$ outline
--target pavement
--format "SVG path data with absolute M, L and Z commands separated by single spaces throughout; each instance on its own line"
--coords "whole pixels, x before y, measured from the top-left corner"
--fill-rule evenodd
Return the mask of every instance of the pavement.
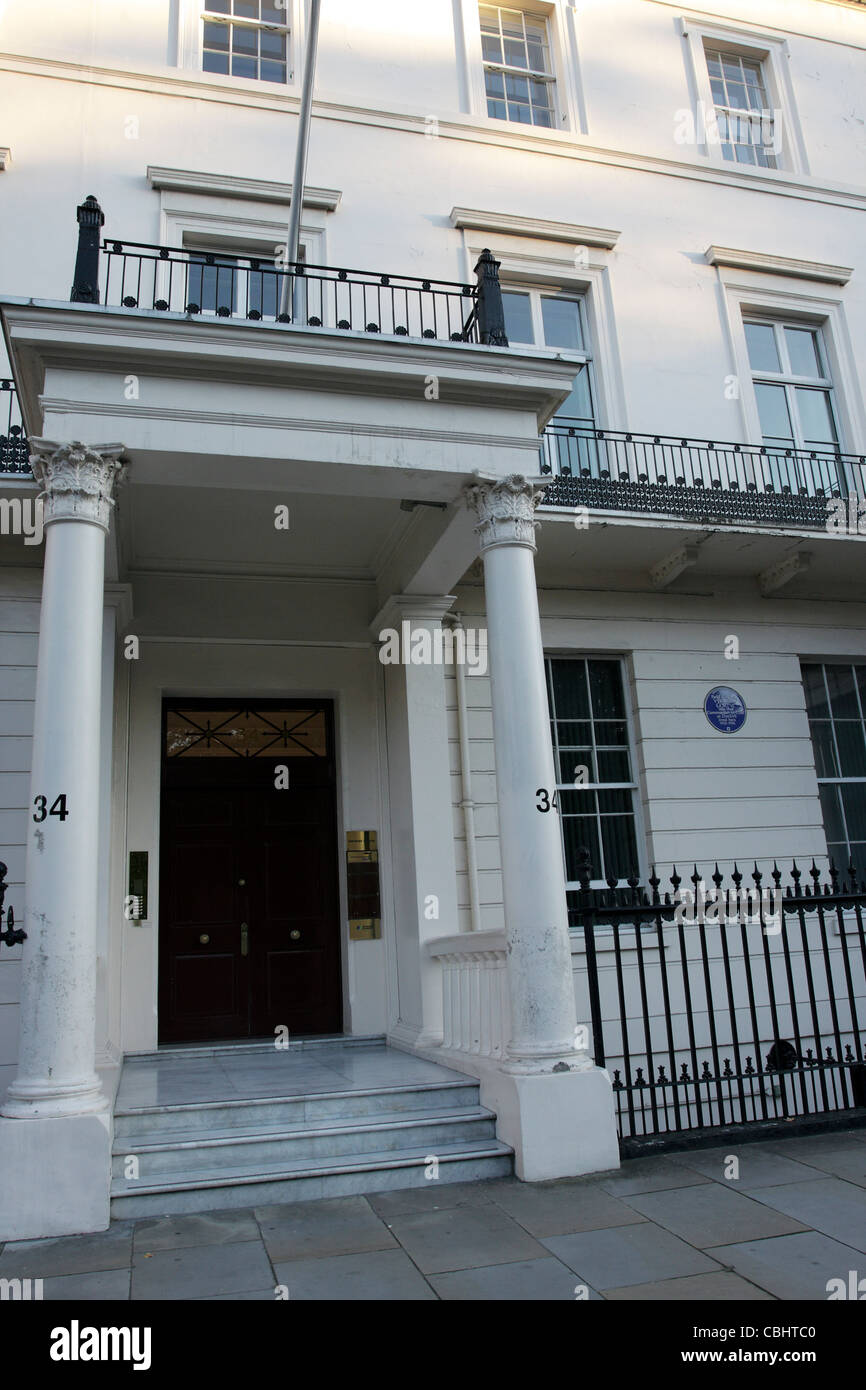
M 0 1279 L 41 1279 L 45 1301 L 223 1300 L 504 1301 L 512 1300 L 827 1301 L 829 1280 L 866 1290 L 866 1128 L 628 1160 L 617 1172 L 531 1185 L 512 1178 L 449 1185 L 432 1180 L 422 1188 L 205 1214 L 114 1222 L 105 1233 L 0 1245 Z

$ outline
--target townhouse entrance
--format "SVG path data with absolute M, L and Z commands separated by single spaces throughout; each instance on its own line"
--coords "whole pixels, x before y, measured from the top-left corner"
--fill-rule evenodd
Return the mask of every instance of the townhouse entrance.
M 290 1036 L 335 1032 L 342 1029 L 336 800 L 333 705 L 329 700 L 169 701 L 163 705 L 159 944 L 159 1042 L 274 1037 L 275 1028 L 287 1026 Z

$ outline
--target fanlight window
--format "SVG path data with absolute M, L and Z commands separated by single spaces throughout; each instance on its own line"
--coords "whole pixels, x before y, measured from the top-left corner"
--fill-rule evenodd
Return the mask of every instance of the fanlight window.
M 326 713 L 321 709 L 286 708 L 282 709 L 240 707 L 236 709 L 185 707 L 168 710 L 166 719 L 165 758 L 250 758 L 327 757 Z

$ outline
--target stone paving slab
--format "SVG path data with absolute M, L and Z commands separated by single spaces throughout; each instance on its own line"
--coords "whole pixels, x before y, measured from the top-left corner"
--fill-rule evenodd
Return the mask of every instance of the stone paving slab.
M 284 1262 L 276 1266 L 277 1280 L 288 1288 L 290 1300 L 389 1301 L 427 1301 L 436 1299 L 437 1295 L 403 1250 L 391 1250 L 326 1258 Z
M 730 1190 L 717 1182 L 709 1185 L 638 1195 L 626 1199 L 638 1212 L 700 1249 L 723 1243 L 786 1234 L 806 1229 L 799 1221 L 754 1199 Z
M 706 1252 L 759 1287 L 767 1290 L 782 1300 L 827 1300 L 827 1281 L 836 1278 L 847 1279 L 850 1270 L 859 1270 L 863 1259 L 855 1249 L 816 1232 L 809 1232 L 712 1248 Z
M 92 1302 L 136 1300 L 271 1301 L 286 1294 L 300 1301 L 712 1301 L 827 1299 L 827 1281 L 866 1273 L 866 1130 L 668 1154 L 624 1162 L 620 1170 L 586 1178 L 527 1185 L 511 1178 L 449 1184 L 432 1182 L 421 1188 L 246 1209 L 116 1222 L 104 1233 L 8 1243 L 0 1249 L 0 1279 L 42 1279 L 44 1299 Z M 725 1160 L 732 1153 L 740 1160 L 737 1180 L 725 1179 Z
M 543 1244 L 584 1281 L 603 1292 L 608 1288 L 642 1284 L 666 1278 L 717 1271 L 718 1263 L 668 1231 L 650 1222 L 641 1224 L 544 1239 Z

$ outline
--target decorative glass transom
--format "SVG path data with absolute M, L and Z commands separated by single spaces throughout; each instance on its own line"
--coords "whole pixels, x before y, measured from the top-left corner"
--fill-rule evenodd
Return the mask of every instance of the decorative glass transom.
M 327 757 L 327 731 L 325 713 L 322 709 L 283 708 L 271 709 L 243 707 L 228 709 L 190 707 L 172 709 L 167 712 L 165 754 L 167 758 L 236 757 Z

